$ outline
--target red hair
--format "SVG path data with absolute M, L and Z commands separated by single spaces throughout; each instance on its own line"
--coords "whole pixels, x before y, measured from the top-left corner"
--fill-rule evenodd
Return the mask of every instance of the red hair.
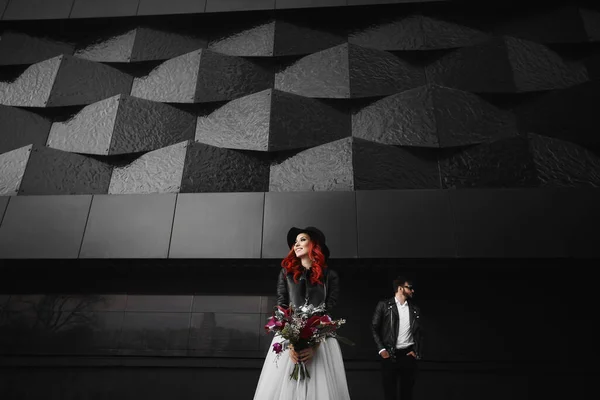
M 308 252 L 309 256 L 312 261 L 310 281 L 314 284 L 318 283 L 322 284 L 321 278 L 324 270 L 327 266 L 325 262 L 325 257 L 319 244 L 311 241 L 309 245 Z M 299 278 L 303 271 L 304 267 L 301 265 L 300 260 L 295 254 L 293 246 L 287 256 L 282 260 L 281 265 L 286 271 L 286 273 L 292 273 L 294 281 L 297 283 Z

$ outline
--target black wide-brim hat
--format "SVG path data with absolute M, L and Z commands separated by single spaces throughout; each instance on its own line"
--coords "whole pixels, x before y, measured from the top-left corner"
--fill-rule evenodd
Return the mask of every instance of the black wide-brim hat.
M 326 244 L 326 237 L 322 231 L 315 227 L 310 227 L 302 228 L 292 227 L 287 234 L 287 238 L 288 248 L 292 248 L 298 234 L 302 233 L 306 233 L 310 236 L 311 240 L 319 244 L 324 255 L 326 260 L 330 257 L 330 252 Z

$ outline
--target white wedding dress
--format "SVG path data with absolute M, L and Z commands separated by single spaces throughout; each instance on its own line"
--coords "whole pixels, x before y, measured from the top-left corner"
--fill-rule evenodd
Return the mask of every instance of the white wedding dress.
M 289 356 L 289 350 L 284 351 L 277 360 L 276 354 L 272 349 L 273 344 L 285 340 L 279 336 L 274 336 L 266 356 L 253 400 L 349 400 L 350 398 L 341 350 L 337 339 L 329 338 L 320 344 L 313 357 L 306 365 L 311 378 L 296 381 L 290 378 L 294 365 Z

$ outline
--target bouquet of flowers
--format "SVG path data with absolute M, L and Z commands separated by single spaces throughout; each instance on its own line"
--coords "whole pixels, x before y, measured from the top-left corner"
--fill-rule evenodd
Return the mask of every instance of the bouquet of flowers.
M 280 336 L 285 339 L 282 343 L 274 343 L 272 350 L 277 354 L 277 358 L 292 345 L 296 352 L 316 345 L 330 337 L 335 338 L 347 344 L 353 345 L 353 343 L 346 339 L 337 335 L 338 328 L 346 322 L 344 319 L 333 320 L 327 313 L 323 305 L 317 307 L 306 304 L 298 308 L 291 307 L 287 308 L 279 306 L 275 307 L 273 315 L 269 318 L 265 327 L 266 333 L 273 333 Z M 304 362 L 297 362 L 290 376 L 290 379 L 301 380 L 305 378 L 311 378 Z

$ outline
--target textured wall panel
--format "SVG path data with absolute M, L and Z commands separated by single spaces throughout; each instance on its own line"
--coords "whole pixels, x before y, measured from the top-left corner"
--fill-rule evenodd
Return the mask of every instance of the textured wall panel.
M 533 134 L 529 134 L 529 139 L 531 151 L 536 169 L 536 173 L 541 186 L 556 187 L 600 187 L 600 156 L 595 153 L 575 144 L 558 139 Z
M 201 55 L 201 51 L 195 51 L 174 58 L 166 61 L 155 68 L 146 76 L 142 77 L 136 77 L 133 81 L 131 95 L 137 97 L 155 101 L 178 103 L 192 103 L 194 102 Z
M 280 259 L 286 256 L 290 250 L 287 246 L 286 235 L 291 227 L 303 228 L 309 226 L 314 226 L 320 229 L 325 235 L 331 258 L 353 258 L 357 257 L 356 205 L 355 194 L 350 192 L 340 193 L 265 193 L 265 199 L 263 233 L 262 258 L 273 258 Z
M 564 218 L 559 211 L 560 203 L 552 201 L 552 192 L 538 189 L 498 189 L 494 190 L 457 190 L 449 191 L 451 206 L 455 223 L 458 257 L 492 258 L 497 257 L 565 257 L 567 254 L 561 232 L 560 222 Z
M 206 12 L 223 12 L 238 11 L 261 10 L 275 9 L 275 0 L 206 0 Z
M 179 191 L 184 167 L 187 143 L 186 141 L 157 150 L 146 153 L 128 165 L 121 167 L 115 167 L 110 180 L 110 185 L 108 191 L 109 194 L 138 194 L 161 193 L 175 193 Z
M 468 92 L 433 85 L 429 87 L 436 123 L 440 147 L 448 147 L 487 142 L 518 135 L 516 118 L 513 113 L 498 108 L 487 102 L 478 96 Z
M 539 9 L 534 12 L 516 13 L 510 18 L 504 20 L 494 29 L 494 33 L 501 35 L 506 35 L 545 44 L 552 43 L 579 43 L 588 41 L 587 34 L 578 7 L 574 5 L 565 5 Z
M 265 151 L 269 150 L 269 143 L 271 112 L 272 90 L 266 90 L 233 100 L 206 116 L 199 116 L 197 122 L 195 136 L 196 141 L 214 146 L 235 149 Z
M 233 56 L 257 57 L 272 56 L 274 51 L 275 20 L 260 21 L 255 21 L 249 20 L 250 24 L 236 24 L 232 27 L 221 30 L 212 35 L 207 48 L 216 52 Z
M 264 199 L 264 193 L 207 193 L 203 194 L 178 194 L 169 253 L 169 258 L 260 258 L 261 254 Z
M 33 145 L 29 145 L 1 154 L 0 155 L 0 196 L 10 196 L 18 194 L 19 189 L 28 163 Z
M 424 38 L 424 42 L 422 50 L 429 50 L 465 47 L 482 43 L 490 39 L 490 35 L 486 32 L 474 27 L 463 25 L 463 21 L 456 21 L 450 16 L 443 15 L 431 17 L 424 16 L 421 21 Z
M 196 118 L 191 114 L 181 111 L 169 105 L 136 98 L 125 95 L 118 95 L 85 107 L 67 122 L 54 122 L 48 139 L 48 146 L 57 149 L 88 154 L 109 155 L 144 152 L 154 150 L 193 138 Z
M 549 92 L 526 101 L 515 108 L 515 112 L 520 129 L 524 132 L 530 132 L 541 134 L 584 145 L 600 145 L 600 139 L 597 128 L 600 121 L 597 105 L 600 104 L 600 81 L 589 82 L 566 89 Z
M 472 92 L 488 92 L 511 93 L 517 90 L 513 77 L 512 68 L 508 58 L 505 41 L 501 38 L 495 38 L 480 44 L 462 48 L 449 52 L 427 66 L 426 71 L 429 82 L 444 86 Z
M 185 164 L 179 192 L 184 193 L 207 192 L 268 192 L 270 167 L 268 160 L 260 154 L 226 149 L 193 142 L 188 145 L 185 158 Z
M 462 188 L 527 187 L 537 186 L 538 182 L 532 156 L 529 150 L 527 138 L 517 137 L 474 146 L 457 151 L 440 159 L 440 170 L 443 188 L 457 189 Z
M 101 3 L 96 0 L 74 0 L 74 4 L 69 18 L 87 18 L 110 17 L 115 17 L 132 16 L 136 15 L 138 6 L 140 0 L 103 0 Z
M 21 20 L 58 19 L 68 19 L 74 0 L 54 0 L 50 1 L 46 0 L 9 0 L 3 16 L 3 20 Z
M 0 81 L 0 104 L 12 106 L 33 107 L 42 107 L 46 106 L 52 90 L 54 82 L 61 64 L 61 55 L 54 58 L 29 66 L 17 77 L 11 81 Z
M 427 85 L 383 98 L 365 107 L 353 115 L 352 120 L 353 136 L 385 144 L 427 147 L 448 147 L 479 143 L 517 135 L 516 118 L 512 113 L 500 110 L 473 94 L 436 85 Z
M 136 38 L 131 58 L 132 62 L 155 60 L 162 60 L 171 58 L 185 54 L 201 48 L 206 48 L 208 41 L 202 31 L 193 34 L 149 27 L 141 26 L 136 31 Z
M 194 138 L 196 123 L 196 116 L 180 110 L 170 105 L 127 96 L 120 96 L 119 107 L 115 122 L 115 128 L 109 154 L 117 154 L 134 153 L 153 150 Z
M 276 151 L 300 148 L 318 145 L 350 136 L 351 132 L 351 124 L 350 117 L 342 111 L 320 101 L 289 93 L 273 90 L 272 95 L 270 130 L 269 151 Z
M 115 127 L 115 121 L 119 107 L 120 95 L 118 95 L 95 103 L 85 107 L 75 115 L 68 120 L 64 121 L 57 121 L 52 124 L 46 145 L 58 150 L 89 154 L 108 155 L 110 150 L 112 137 Z
M 114 195 L 94 196 L 79 256 L 81 258 L 167 258 L 172 227 L 176 198 L 176 194 L 157 194 L 155 195 Z
M 239 57 L 226 56 L 210 51 L 202 50 L 200 66 L 200 70 L 198 74 L 195 101 L 198 102 L 206 102 L 230 100 L 266 89 L 273 88 L 273 72 L 249 60 Z
M 406 57 L 397 56 L 391 53 L 374 49 L 370 49 L 349 44 L 348 49 L 350 84 L 350 94 L 352 98 L 388 95 L 423 85 L 427 83 L 425 70 L 412 62 Z
M 370 18 L 360 21 L 358 26 L 350 26 L 348 34 L 348 39 L 349 43 L 364 47 L 388 51 L 399 50 L 419 50 L 424 47 L 423 18 L 418 15 L 401 15 L 392 17 L 388 15 L 378 15 L 376 19 Z
M 440 189 L 440 174 L 436 155 L 422 156 L 413 149 L 390 146 L 359 139 L 353 139 L 353 148 L 354 190 L 428 189 Z
M 354 185 L 352 159 L 352 138 L 346 138 L 302 151 L 280 163 L 271 166 L 269 191 L 273 192 L 290 191 L 353 191 Z
M 348 136 L 350 132 L 350 120 L 346 114 L 328 105 L 313 99 L 270 89 L 231 101 L 208 116 L 198 118 L 195 137 L 196 141 L 215 146 L 241 150 L 274 151 L 309 147 Z
M 0 154 L 31 144 L 45 146 L 51 126 L 51 121 L 48 119 L 32 112 L 19 108 L 0 105 Z
M 156 101 L 183 103 L 220 101 L 229 100 L 273 87 L 273 74 L 252 62 L 237 57 L 227 56 L 202 49 L 167 61 L 156 68 L 145 77 L 135 79 L 131 93 L 134 96 Z
M 0 65 L 33 64 L 63 54 L 73 54 L 74 50 L 74 46 L 68 43 L 59 41 L 48 37 L 38 36 L 34 36 L 18 31 L 6 30 L 0 36 Z M 0 9 L 2 8 L 0 3 Z
M 323 51 L 312 54 L 302 58 L 281 71 L 275 74 L 275 88 L 284 91 L 308 97 L 333 98 L 350 98 L 350 89 L 348 57 L 348 45 L 341 45 Z
M 358 257 L 363 258 L 450 258 L 456 255 L 455 233 L 449 199 L 448 192 L 439 190 L 414 190 L 392 191 L 362 191 L 356 193 L 357 220 L 358 232 Z
M 201 13 L 205 11 L 206 0 L 170 0 L 168 3 L 163 0 L 140 0 L 137 15 L 153 15 L 176 14 L 186 14 Z
M 64 106 L 90 104 L 96 101 L 102 100 L 117 94 L 125 94 L 130 93 L 133 77 L 107 65 L 80 59 L 72 56 L 61 56 L 61 62 L 47 106 Z M 85 92 L 81 89 L 85 87 Z
M 126 31 L 113 32 L 109 35 L 99 35 L 90 43 L 85 43 L 78 46 L 74 55 L 79 58 L 97 62 L 111 62 L 115 63 L 130 62 L 132 53 L 136 38 L 137 29 L 131 29 Z
M 70 194 L 107 194 L 112 171 L 112 167 L 98 160 L 78 154 L 56 150 L 46 147 L 33 146 L 19 190 L 19 195 L 47 195 Z
M 584 64 L 579 62 L 568 62 L 564 60 L 556 53 L 544 46 L 535 43 L 513 38 L 505 38 L 509 61 L 512 67 L 516 88 L 520 92 L 538 91 L 565 88 L 571 87 L 589 80 L 586 68 Z
M 336 29 L 326 30 L 328 27 L 315 26 L 316 24 L 306 21 L 294 19 L 277 19 L 275 23 L 275 30 L 273 55 L 277 56 L 296 55 L 306 55 L 320 51 L 343 44 L 348 38 Z
M 92 198 L 91 194 L 78 196 L 66 195 L 64 196 L 19 196 L 12 198 L 0 229 L 0 258 L 45 259 L 49 258 L 72 259 L 78 256 Z
M 352 136 L 384 144 L 427 147 L 439 147 L 439 141 L 431 91 L 428 87 L 420 87 L 389 96 L 376 101 L 359 110 L 352 115 Z

